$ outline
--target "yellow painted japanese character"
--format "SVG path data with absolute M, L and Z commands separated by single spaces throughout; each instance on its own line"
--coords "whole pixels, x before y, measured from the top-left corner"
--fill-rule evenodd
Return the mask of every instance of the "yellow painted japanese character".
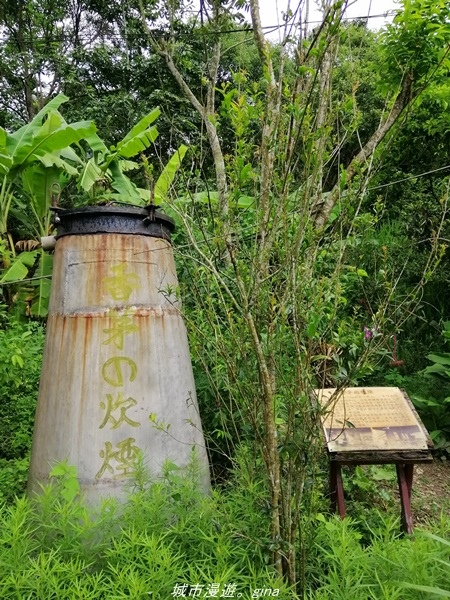
M 112 317 L 111 323 L 111 327 L 103 330 L 103 332 L 109 336 L 103 343 L 103 345 L 113 344 L 117 349 L 122 350 L 124 345 L 124 340 L 125 336 L 139 331 L 139 328 L 137 324 L 133 323 L 133 317 L 127 313 L 123 315 L 117 315 Z
M 139 427 L 140 423 L 134 421 L 127 416 L 126 411 L 132 407 L 137 405 L 137 401 L 131 397 L 125 398 L 123 393 L 119 391 L 114 399 L 113 394 L 106 394 L 106 402 L 101 402 L 100 405 L 102 409 L 106 411 L 104 419 L 99 428 L 105 427 L 108 422 L 112 425 L 111 429 L 117 429 L 121 424 L 126 423 L 134 427 Z
M 127 381 L 133 382 L 137 374 L 137 364 L 130 358 L 122 356 L 115 356 L 107 360 L 102 367 L 102 375 L 105 382 L 115 387 L 122 387 L 125 381 L 124 368 L 126 366 L 129 373 Z
M 110 441 L 105 442 L 105 449 L 100 451 L 100 456 L 103 460 L 103 463 L 95 478 L 100 479 L 107 470 L 115 479 L 127 476 L 133 473 L 134 469 L 134 462 L 140 450 L 135 444 L 135 439 L 130 437 L 116 444 L 117 450 L 113 450 L 113 445 Z M 111 462 L 117 463 L 112 467 Z
M 125 264 L 120 264 L 111 268 L 113 275 L 104 277 L 102 282 L 107 292 L 114 300 L 125 301 L 129 299 L 134 290 L 139 289 L 141 285 L 140 278 L 136 273 L 132 272 L 126 273 L 127 265 Z

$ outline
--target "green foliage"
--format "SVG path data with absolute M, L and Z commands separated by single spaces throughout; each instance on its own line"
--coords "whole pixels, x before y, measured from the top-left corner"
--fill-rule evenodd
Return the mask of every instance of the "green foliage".
M 441 598 L 450 598 L 450 589 L 446 588 L 446 589 L 439 588 L 435 586 L 427 586 L 408 583 L 404 583 L 405 588 L 414 589 L 420 591 L 426 592 L 432 595 L 437 596 Z M 437 542 L 443 546 L 450 546 L 450 542 L 446 539 L 428 532 L 423 532 L 422 535 Z M 435 562 L 439 564 L 433 566 L 442 567 L 448 572 L 450 573 L 450 560 L 443 560 L 439 558 L 435 558 Z
M 67 464 L 67 459 L 61 463 L 56 464 L 51 470 L 49 475 L 55 479 L 59 478 L 61 483 L 60 490 L 61 495 L 64 500 L 69 503 L 73 501 L 80 493 L 80 486 L 77 477 L 76 467 Z
M 344 469 L 344 487 L 349 500 L 349 511 L 352 515 L 352 504 L 357 511 L 359 507 L 372 504 L 385 509 L 392 508 L 393 498 L 388 485 L 397 480 L 395 469 L 392 465 L 372 465 L 370 466 L 357 466 L 350 469 L 350 474 Z M 388 484 L 387 486 L 382 484 Z
M 450 38 L 450 27 L 448 21 L 449 4 L 447 0 L 402 0 L 403 10 L 398 11 L 392 24 L 387 26 L 384 41 L 386 50 L 384 67 L 386 75 L 386 83 L 400 83 L 407 72 L 413 76 L 415 86 L 423 86 L 432 75 L 436 79 L 436 71 L 441 78 L 445 78 L 450 62 L 446 48 Z
M 14 258 L 10 258 L 10 253 L 5 251 L 3 256 L 8 258 L 9 265 L 0 276 L 0 289 L 4 298 L 11 307 L 13 312 L 18 318 L 31 317 L 45 318 L 48 314 L 48 306 L 50 294 L 50 282 L 53 266 L 53 256 L 42 249 L 21 252 Z M 38 246 L 37 242 L 31 241 L 32 246 Z
M 385 99 L 379 89 L 380 77 L 379 63 L 380 59 L 380 32 L 374 32 L 362 21 L 351 21 L 342 25 L 339 36 L 339 48 L 333 75 L 332 98 L 333 107 L 336 117 L 330 132 L 330 139 L 334 145 L 342 143 L 342 149 L 337 157 L 331 151 L 329 158 L 330 163 L 326 173 L 325 186 L 328 191 L 341 175 L 341 185 L 345 188 L 346 173 L 342 166 L 350 161 L 356 150 L 370 138 L 382 115 Z M 341 139 L 341 128 L 343 124 L 348 136 L 344 143 Z
M 0 502 L 11 503 L 15 497 L 20 497 L 24 492 L 28 480 L 29 462 L 29 455 L 23 458 L 16 458 L 10 459 L 0 458 Z M 29 437 L 26 441 L 29 443 Z
M 445 378 L 450 378 L 450 353 L 432 353 L 427 355 L 427 358 L 435 364 L 429 366 L 425 369 L 425 373 L 433 374 L 442 376 Z
M 228 586 L 235 586 L 235 595 L 241 593 L 243 598 L 250 598 L 256 589 L 266 588 L 279 589 L 279 597 L 297 598 L 266 565 L 259 538 L 261 517 L 254 506 L 262 492 L 258 487 L 217 492 L 210 497 L 201 497 L 191 480 L 182 478 L 167 464 L 165 480 L 130 495 L 128 503 L 121 507 L 108 499 L 93 513 L 88 511 L 73 487 L 74 477 L 73 467 L 64 464 L 54 466 L 52 484 L 31 500 L 23 498 L 4 510 L 0 518 L 0 560 L 3 575 L 0 581 L 0 596 L 6 600 L 21 597 L 41 599 L 148 598 L 149 592 L 156 600 L 166 600 L 172 596 L 176 585 L 206 590 L 218 584 L 221 592 Z
M 159 203 L 165 199 L 188 148 L 184 144 L 172 154 L 155 183 L 152 176 L 153 171 L 144 153 L 155 141 L 159 134 L 157 128 L 153 124 L 160 114 L 160 109 L 156 108 L 140 119 L 125 136 L 114 146 L 108 147 L 95 132 L 85 137 L 90 150 L 85 154 L 84 161 L 80 159 L 82 168 L 77 178 L 77 186 L 80 191 L 88 195 L 88 200 L 84 199 L 78 200 L 77 204 L 111 201 L 117 201 L 137 205 L 148 205 L 152 200 Z M 148 189 L 138 187 L 125 173 L 138 169 L 142 165 L 130 160 L 139 154 L 148 184 Z
M 45 252 L 41 248 L 39 255 L 39 259 L 34 274 L 35 279 L 30 285 L 36 289 L 32 297 L 30 308 L 30 315 L 33 317 L 46 317 L 48 314 L 48 308 L 50 296 L 51 282 L 50 276 L 51 277 L 53 270 L 53 255 Z
M 4 273 L 0 279 L 0 283 L 16 282 L 24 279 L 27 275 L 30 268 L 34 265 L 38 252 L 37 250 L 29 252 L 23 252 L 13 261 L 11 265 Z
M 23 498 L 3 510 L 0 517 L 0 559 L 3 575 L 0 581 L 0 595 L 6 600 L 25 596 L 45 600 L 49 598 L 147 598 L 149 591 L 157 600 L 165 600 L 173 595 L 174 587 L 186 584 L 186 590 L 202 586 L 202 594 L 213 584 L 220 584 L 220 591 L 231 585 L 246 599 L 254 598 L 257 589 L 278 589 L 280 598 L 296 598 L 295 592 L 288 589 L 265 564 L 265 541 L 261 537 L 262 524 L 268 525 L 269 514 L 263 508 L 265 500 L 264 485 L 248 479 L 249 473 L 235 471 L 237 485 L 213 493 L 211 497 L 201 497 L 188 479 L 179 478 L 168 465 L 165 480 L 131 493 L 127 504 L 120 506 L 106 499 L 94 514 L 89 512 L 71 487 L 76 478 L 69 465 L 57 465 L 54 469 L 54 482 L 31 500 Z M 379 512 L 378 526 L 371 529 L 371 538 L 363 544 L 359 526 L 350 518 L 343 520 L 317 515 L 307 565 L 306 597 L 312 600 L 340 600 L 384 599 L 420 600 L 422 591 L 446 597 L 450 569 L 447 536 L 450 530 L 450 523 L 443 521 L 435 533 L 417 531 L 414 538 L 400 537 L 398 520 Z
M 424 373 L 432 376 L 434 380 L 444 378 L 444 385 L 440 384 L 439 389 L 441 393 L 441 397 L 437 401 L 432 398 L 426 398 L 419 396 L 415 396 L 415 403 L 425 414 L 426 421 L 432 419 L 435 426 L 431 431 L 431 436 L 436 445 L 437 449 L 450 455 L 450 394 L 442 396 L 442 392 L 450 391 L 450 353 L 444 352 L 427 354 L 427 359 L 431 361 L 433 364 L 425 368 Z M 443 336 L 447 341 L 450 337 L 450 322 L 446 321 L 444 324 Z
M 60 182 L 57 174 L 64 172 L 70 175 L 78 174 L 72 163 L 75 155 L 70 150 L 70 146 L 95 133 L 95 126 L 90 122 L 84 121 L 71 124 L 66 123 L 58 111 L 59 107 L 69 99 L 64 94 L 60 94 L 53 99 L 27 124 L 12 133 L 7 133 L 4 129 L 0 129 L 0 172 L 2 176 L 0 195 L 0 234 L 4 235 L 7 231 L 7 222 L 10 208 L 19 185 L 29 196 L 31 209 L 42 232 L 47 215 L 50 197 L 44 193 L 56 182 Z
M 35 323 L 22 323 L 4 317 L 0 327 L 0 499 L 6 499 L 22 492 L 27 479 L 28 461 L 37 396 L 44 336 L 43 328 Z
M 77 175 L 78 172 L 74 165 L 80 162 L 75 152 L 71 147 L 95 132 L 95 127 L 93 123 L 85 121 L 69 124 L 64 119 L 57 109 L 69 99 L 61 93 L 47 103 L 30 122 L 10 134 L 0 127 L 0 236 L 3 242 L 7 240 L 9 248 L 3 243 L 0 249 L 5 272 L 0 275 L 0 283 L 9 283 L 23 280 L 35 270 L 38 277 L 45 277 L 51 270 L 51 259 L 42 251 L 34 250 L 22 252 L 16 257 L 13 239 L 9 231 L 10 213 L 19 215 L 19 219 L 27 228 L 27 233 L 37 237 L 48 235 L 51 226 L 49 209 L 52 195 L 57 188 L 57 198 L 62 188 L 66 185 L 69 176 Z M 48 284 L 40 279 L 38 284 L 32 286 L 31 293 L 26 294 L 30 308 L 29 315 L 45 317 L 47 313 L 48 295 Z
M 149 168 L 146 176 L 154 190 L 138 188 L 124 172 L 139 168 L 138 164 L 128 160 L 138 154 L 142 155 L 144 164 L 148 166 L 148 161 L 142 154 L 155 140 L 159 132 L 152 124 L 160 114 L 160 109 L 155 109 L 143 117 L 116 146 L 107 147 L 97 134 L 95 126 L 92 122 L 81 122 L 68 125 L 57 109 L 69 99 L 61 94 L 52 100 L 35 116 L 31 122 L 10 134 L 0 128 L 0 172 L 4 178 L 0 185 L 0 237 L 7 238 L 10 249 L 2 239 L 0 249 L 5 269 L 0 275 L 0 284 L 14 284 L 32 276 L 36 277 L 30 291 L 25 293 L 28 305 L 27 314 L 39 317 L 47 317 L 50 286 L 48 278 L 52 270 L 52 256 L 36 249 L 15 255 L 12 239 L 8 232 L 9 214 L 13 210 L 23 225 L 37 237 L 48 235 L 51 227 L 51 214 L 49 208 L 53 195 L 57 199 L 71 177 L 75 177 L 79 189 L 88 194 L 91 202 L 110 200 L 143 205 L 155 200 L 159 203 L 165 200 L 187 150 L 183 144 L 171 157 L 156 182 L 152 181 Z M 81 139 L 90 147 L 87 154 L 82 150 Z M 18 298 L 23 298 L 25 287 L 19 288 Z M 72 147 L 76 143 L 78 153 Z
M 442 597 L 446 597 L 445 593 L 450 573 L 450 565 L 448 561 L 448 541 L 426 532 L 416 532 L 415 538 L 399 537 L 397 521 L 380 513 L 378 517 L 382 524 L 373 534 L 369 543 L 365 546 L 361 542 L 361 535 L 354 521 L 348 518 L 343 521 L 337 519 L 329 520 L 319 515 L 315 548 L 316 556 L 310 565 L 311 581 L 315 581 L 308 596 L 312 600 L 324 600 L 330 598 L 334 600 L 360 600 L 365 599 L 382 600 L 412 600 L 424 598 L 421 592 L 426 591 L 439 595 L 439 588 L 445 589 Z M 447 520 L 440 532 L 442 536 L 448 535 L 450 524 Z
M 90 136 L 87 140 L 94 155 L 86 161 L 79 178 L 78 185 L 84 191 L 90 193 L 91 201 L 103 200 L 109 198 L 119 199 L 123 202 L 138 204 L 144 203 L 137 188 L 124 173 L 125 168 L 130 167 L 124 159 L 132 158 L 149 147 L 155 140 L 158 135 L 157 129 L 152 124 L 160 114 L 160 109 L 154 109 L 140 120 L 123 139 L 109 149 L 96 134 Z M 136 168 L 138 164 L 133 164 L 130 168 Z M 108 188 L 114 190 L 112 195 Z
M 394 371 L 385 375 L 385 382 L 391 385 L 397 386 L 405 389 L 411 399 L 432 439 L 436 451 L 443 457 L 448 457 L 450 452 L 450 384 L 444 381 L 437 386 L 436 377 L 419 372 L 411 375 L 404 375 Z
M 385 376 L 385 382 L 404 388 L 407 392 L 418 412 L 433 441 L 436 451 L 444 458 L 450 456 L 450 354 L 446 352 L 434 352 L 427 355 L 427 359 L 433 363 L 421 371 L 407 375 L 395 372 L 390 373 Z M 442 336 L 444 343 L 450 339 L 450 322 L 443 322 Z

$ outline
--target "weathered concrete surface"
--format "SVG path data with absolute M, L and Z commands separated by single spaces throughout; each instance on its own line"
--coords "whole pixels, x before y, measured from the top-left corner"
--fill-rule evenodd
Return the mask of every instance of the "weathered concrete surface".
M 153 477 L 158 477 L 167 458 L 182 468 L 187 465 L 194 447 L 203 472 L 200 484 L 206 492 L 209 488 L 208 462 L 196 397 L 186 331 L 175 294 L 178 285 L 170 242 L 161 239 L 136 235 L 99 234 L 95 235 L 71 235 L 59 238 L 56 247 L 47 333 L 32 450 L 29 489 L 37 489 L 39 482 L 46 482 L 52 465 L 65 459 L 76 467 L 82 488 L 91 504 L 103 496 L 125 497 L 133 471 L 136 455 L 141 451 Z

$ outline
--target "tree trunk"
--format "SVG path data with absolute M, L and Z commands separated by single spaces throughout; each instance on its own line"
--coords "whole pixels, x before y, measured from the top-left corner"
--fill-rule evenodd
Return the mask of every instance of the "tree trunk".
M 360 169 L 371 156 L 389 131 L 396 122 L 402 112 L 412 99 L 412 77 L 408 72 L 403 79 L 402 88 L 395 101 L 391 110 L 368 141 L 355 157 L 354 157 L 345 171 L 346 175 L 346 183 L 349 184 Z M 338 182 L 329 195 L 315 218 L 315 225 L 318 230 L 325 226 L 336 203 L 339 199 L 341 192 L 340 183 Z

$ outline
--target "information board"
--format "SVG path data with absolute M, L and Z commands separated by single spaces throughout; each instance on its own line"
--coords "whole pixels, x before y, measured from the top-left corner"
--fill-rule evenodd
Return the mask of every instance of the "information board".
M 325 410 L 322 420 L 322 424 L 329 452 L 396 450 L 424 450 L 428 449 L 426 433 L 418 418 L 405 395 L 399 388 L 389 387 L 368 387 L 364 388 L 348 388 L 338 392 L 335 387 L 316 391 L 319 402 Z

